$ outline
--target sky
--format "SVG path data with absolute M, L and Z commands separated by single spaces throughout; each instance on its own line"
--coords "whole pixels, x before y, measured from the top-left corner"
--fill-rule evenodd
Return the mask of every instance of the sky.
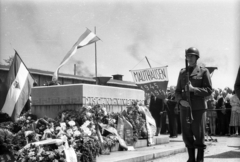
M 200 52 L 200 57 L 198 63 L 211 67 L 217 67 L 212 76 L 212 83 L 214 88 L 223 88 L 227 86 L 233 88 L 240 62 L 240 0 L 234 0 L 160 0 L 70 0 L 4 0 L 0 0 L 0 35 L 0 64 L 6 64 L 4 60 L 14 55 L 14 49 L 17 51 L 28 68 L 44 70 L 54 72 L 64 57 L 80 36 L 87 28 L 96 33 L 101 40 L 96 43 L 96 54 L 94 44 L 78 49 L 75 55 L 60 69 L 60 73 L 74 74 L 74 64 L 77 64 L 77 74 L 81 76 L 92 77 L 96 76 L 95 69 L 96 66 L 98 76 L 111 76 L 115 74 L 119 74 L 123 75 L 123 80 L 129 81 L 133 81 L 130 70 L 149 68 L 146 58 L 148 58 L 151 67 L 155 67 L 168 66 L 168 72 L 169 82 L 167 86 L 176 85 L 179 72 L 185 65 L 185 49 L 192 47 L 198 48 Z M 97 66 L 95 65 L 95 59 L 97 59 Z

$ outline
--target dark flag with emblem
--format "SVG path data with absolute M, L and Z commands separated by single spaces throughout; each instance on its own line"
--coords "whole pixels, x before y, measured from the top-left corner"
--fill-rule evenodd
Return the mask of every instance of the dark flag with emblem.
M 163 66 L 165 67 L 148 68 L 146 69 L 134 70 L 130 70 L 131 73 L 134 81 L 141 89 L 145 91 L 146 94 L 152 95 L 156 97 L 161 99 L 165 99 L 166 95 L 167 86 L 168 82 L 168 77 L 167 66 Z
M 15 55 L 10 67 L 7 77 L 4 83 L 2 83 L 1 88 L 1 96 L 0 105 L 1 111 L 2 113 L 6 113 L 15 121 L 20 114 L 27 101 L 29 98 L 33 84 L 34 80 L 30 74 L 27 68 L 16 51 L 15 50 Z

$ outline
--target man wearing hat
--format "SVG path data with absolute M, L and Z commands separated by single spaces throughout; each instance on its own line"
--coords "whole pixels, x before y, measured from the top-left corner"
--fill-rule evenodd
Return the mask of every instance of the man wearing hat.
M 205 133 L 206 115 L 206 111 L 207 107 L 206 106 L 205 97 L 210 96 L 212 92 L 212 85 L 211 81 L 210 74 L 207 68 L 197 65 L 197 61 L 199 58 L 199 52 L 197 48 L 191 47 L 186 50 L 186 61 L 188 65 L 188 73 L 187 72 L 186 68 L 182 69 L 179 74 L 178 80 L 175 93 L 176 99 L 178 103 L 175 109 L 180 107 L 181 117 L 181 123 L 183 140 L 187 148 L 188 152 L 189 158 L 187 162 L 204 162 L 204 149 L 206 148 L 205 141 Z M 187 100 L 187 95 L 189 89 L 190 95 L 191 110 L 187 107 L 181 106 L 182 101 Z M 197 149 L 197 158 L 195 158 L 195 149 Z M 187 74 L 189 74 L 189 81 L 187 84 Z M 192 114 L 193 120 L 188 120 Z

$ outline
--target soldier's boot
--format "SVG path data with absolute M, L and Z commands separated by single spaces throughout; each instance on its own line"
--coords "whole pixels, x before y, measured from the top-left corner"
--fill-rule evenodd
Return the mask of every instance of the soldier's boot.
M 204 149 L 198 149 L 197 158 L 197 162 L 204 162 Z
M 187 162 L 195 162 L 195 148 L 187 148 L 188 152 L 189 160 L 188 158 Z

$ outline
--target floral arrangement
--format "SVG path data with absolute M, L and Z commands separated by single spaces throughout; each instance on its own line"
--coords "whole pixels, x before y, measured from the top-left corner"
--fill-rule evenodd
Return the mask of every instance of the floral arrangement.
M 64 150 L 62 146 L 52 145 L 46 145 L 42 146 L 30 145 L 31 146 L 26 149 L 23 149 L 23 150 L 19 156 L 18 156 L 17 160 L 23 162 L 36 162 L 34 161 L 43 162 L 48 162 L 52 161 L 57 162 L 66 162 L 64 152 Z
M 46 117 L 38 119 L 31 114 L 27 113 L 20 116 L 16 122 L 7 121 L 0 123 L 0 152 L 10 151 L 14 154 L 16 161 L 27 162 L 37 161 L 44 162 L 63 162 L 67 160 L 64 151 L 67 145 L 75 150 L 78 161 L 85 162 L 91 162 L 96 160 L 96 156 L 103 154 L 110 154 L 110 149 L 119 142 L 119 138 L 115 133 L 104 131 L 103 125 L 106 127 L 116 131 L 118 116 L 124 116 L 133 125 L 134 139 L 144 138 L 147 134 L 144 125 L 145 120 L 143 114 L 139 111 L 135 105 L 128 107 L 128 111 L 124 113 L 108 113 L 105 107 L 99 105 L 82 107 L 78 111 L 74 110 L 65 110 L 59 113 L 55 119 Z M 60 139 L 64 142 L 60 142 L 43 145 L 38 145 L 34 143 L 50 140 L 48 139 Z
M 127 107 L 127 111 L 125 111 L 121 114 L 132 124 L 133 128 L 133 134 L 134 140 L 136 143 L 138 139 L 143 138 L 147 138 L 147 136 L 146 121 L 145 116 L 142 111 L 139 111 L 139 108 L 137 104 L 133 104 L 133 105 Z

